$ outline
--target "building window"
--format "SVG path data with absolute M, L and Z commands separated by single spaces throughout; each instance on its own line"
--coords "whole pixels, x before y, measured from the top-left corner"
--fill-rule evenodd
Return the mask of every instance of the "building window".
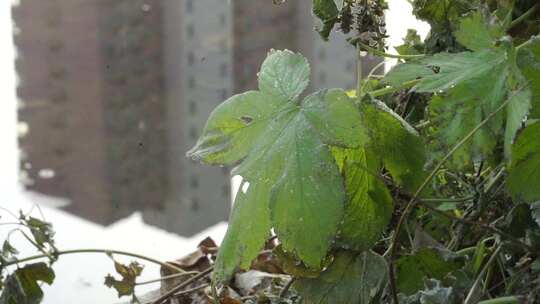
M 224 63 L 220 65 L 220 76 L 223 78 L 225 78 L 227 74 L 227 65 Z
M 198 138 L 198 132 L 196 127 L 195 126 L 191 126 L 189 130 L 189 135 L 190 139 L 195 140 Z
M 321 60 L 325 60 L 326 58 L 326 54 L 324 49 L 321 49 L 319 52 L 319 59 Z
M 226 16 L 224 14 L 220 14 L 219 19 L 219 23 L 220 21 L 221 26 L 225 26 L 226 24 Z
M 226 99 L 227 99 L 227 95 L 228 95 L 227 89 L 224 88 L 219 90 L 220 97 L 222 101 Z
M 195 212 L 198 211 L 200 206 L 199 207 L 199 202 L 198 198 L 192 198 L 191 201 L 191 206 L 190 204 L 191 211 Z
M 194 53 L 190 51 L 188 54 L 188 65 L 191 66 L 193 65 L 195 61 L 195 57 Z
M 186 10 L 188 13 L 192 13 L 194 9 L 193 4 L 193 0 L 186 0 Z
M 195 88 L 196 84 L 195 78 L 192 76 L 190 76 L 188 82 L 188 87 L 191 89 Z
M 197 111 L 197 104 L 192 100 L 190 100 L 189 103 L 189 114 L 191 115 L 195 115 Z
M 199 180 L 197 176 L 196 175 L 192 175 L 190 181 L 190 185 L 192 189 L 197 189 L 199 186 Z
M 227 43 L 225 39 L 224 39 L 220 41 L 220 45 L 219 46 L 221 53 L 226 53 L 228 51 L 227 47 Z
M 189 38 L 193 38 L 194 34 L 194 25 L 192 24 L 188 24 L 186 29 L 187 33 L 187 37 Z
M 325 72 L 321 72 L 320 74 L 319 72 L 319 80 L 321 83 L 322 84 L 326 83 L 326 76 Z
M 354 64 L 351 60 L 348 60 L 346 64 L 346 71 L 349 72 L 353 72 Z

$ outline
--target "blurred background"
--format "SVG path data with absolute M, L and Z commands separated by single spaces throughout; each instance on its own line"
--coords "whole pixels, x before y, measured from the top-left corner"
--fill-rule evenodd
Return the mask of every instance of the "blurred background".
M 313 29 L 315 21 L 311 14 L 311 1 L 288 1 L 278 6 L 268 0 L 19 0 L 0 3 L 0 78 L 1 82 L 0 135 L 0 185 L 3 191 L 0 197 L 0 221 L 8 220 L 11 212 L 34 212 L 54 224 L 58 249 L 91 248 L 106 248 L 132 251 L 165 260 L 178 258 L 194 249 L 199 241 L 209 235 L 219 242 L 224 234 L 236 180 L 231 180 L 228 168 L 205 167 L 184 157 L 186 151 L 194 145 L 212 108 L 233 94 L 256 88 L 256 73 L 268 50 L 285 48 L 303 53 L 312 65 L 311 90 L 332 87 L 355 88 L 355 50 L 338 34 L 332 35 L 329 42 L 322 41 Z M 103 277 L 112 270 L 112 263 L 105 255 L 63 256 L 55 266 L 57 278 L 52 287 L 45 286 L 45 303 L 115 303 L 115 291 L 104 288 Z M 407 0 L 391 0 L 387 21 L 390 46 L 400 45 L 408 28 L 416 28 L 424 37 L 429 27 L 415 20 Z M 159 277 L 158 267 L 148 265 L 141 280 Z M 382 59 L 368 57 L 363 64 L 367 72 Z M 0 226 L 0 236 L 4 239 L 9 230 Z M 32 249 L 20 242 L 22 248 Z M 139 290 L 158 288 L 149 286 Z

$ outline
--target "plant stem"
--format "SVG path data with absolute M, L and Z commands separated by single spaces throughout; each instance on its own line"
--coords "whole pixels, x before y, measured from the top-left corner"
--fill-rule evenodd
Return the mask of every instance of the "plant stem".
M 478 302 L 478 304 L 517 304 L 521 303 L 520 298 L 519 296 L 505 296 L 507 297 L 503 297 L 492 299 L 486 300 Z
M 396 285 L 394 269 L 394 261 L 397 254 L 397 245 L 398 237 L 405 222 L 413 208 L 416 206 L 418 196 L 427 186 L 433 178 L 451 156 L 464 144 L 469 140 L 500 111 L 506 107 L 516 94 L 520 92 L 522 87 L 514 92 L 511 96 L 494 111 L 490 114 L 450 150 L 430 173 L 428 176 L 417 190 L 407 204 L 396 226 L 390 246 L 389 264 L 388 264 L 390 288 L 394 304 L 399 304 Z
M 397 59 L 419 59 L 424 57 L 427 56 L 423 54 L 417 55 L 399 55 L 389 54 L 379 50 L 373 48 L 367 45 L 360 42 L 357 42 L 359 46 L 360 46 L 369 52 L 375 55 L 382 57 Z
M 362 53 L 361 49 L 359 45 L 357 45 L 357 57 L 358 55 L 357 62 L 357 69 L 356 74 L 357 72 L 357 103 L 359 104 L 361 101 L 363 95 L 362 88 L 363 90 L 362 83 L 363 70 L 362 67 Z
M 188 272 L 184 272 L 170 275 L 161 277 L 157 279 L 141 282 L 134 284 L 138 286 L 140 285 L 144 285 L 159 282 L 175 278 L 182 277 L 188 275 L 197 274 L 200 272 L 194 271 L 190 271 Z
M 523 14 L 514 20 L 513 20 L 509 26 L 508 30 L 511 29 L 517 25 L 525 20 L 537 11 L 540 7 L 540 3 L 536 3 L 536 4 Z
M 500 236 L 519 246 L 531 251 L 534 251 L 534 248 L 533 248 L 527 244 L 522 242 L 511 235 L 494 227 L 490 226 L 478 221 L 474 221 L 468 220 L 464 218 L 458 217 L 432 207 L 432 206 L 425 204 L 420 200 L 419 203 L 425 208 L 433 212 L 450 219 L 456 221 L 473 226 L 475 226 L 491 232 Z
M 209 284 L 207 283 L 200 285 L 196 287 L 182 291 L 178 293 L 174 294 L 174 296 L 179 296 L 189 294 L 196 291 L 200 290 L 209 286 Z
M 396 88 L 394 87 L 389 87 L 369 92 L 370 95 L 375 98 L 381 96 L 388 94 L 390 94 L 400 90 L 410 88 L 419 83 L 420 80 L 412 80 L 403 83 L 402 86 Z
M 87 253 L 96 253 L 115 254 L 133 257 L 139 259 L 148 261 L 161 266 L 166 267 L 177 272 L 184 273 L 185 271 L 180 268 L 168 263 L 164 262 L 145 256 L 133 253 L 123 251 L 104 249 L 77 249 L 73 250 L 58 251 L 54 253 L 58 256 L 70 254 Z M 5 267 L 29 261 L 49 257 L 45 254 L 40 254 L 8 262 L 3 265 Z
M 164 302 L 166 300 L 173 296 L 177 293 L 183 288 L 196 281 L 204 277 L 213 271 L 213 267 L 209 267 L 209 268 L 190 278 L 167 292 L 156 300 L 151 303 L 154 304 L 160 304 Z
M 478 275 L 478 276 L 470 290 L 464 302 L 464 304 L 471 304 L 475 302 L 475 295 L 482 281 L 482 279 L 487 271 L 490 267 L 491 265 L 496 259 L 499 253 L 502 248 L 502 245 L 499 245 L 493 253 L 490 258 L 486 263 Z
M 516 50 L 520 50 L 522 48 L 527 46 L 532 43 L 532 40 L 530 39 L 526 41 L 516 47 Z
M 456 198 L 452 199 L 448 198 L 432 198 L 418 199 L 421 201 L 425 203 L 433 203 L 452 202 L 463 202 L 471 200 L 475 198 L 475 196 L 466 196 L 468 197 L 460 198 Z
M 294 277 L 289 280 L 280 292 L 279 294 L 279 298 L 283 299 L 290 288 L 295 281 L 297 279 L 295 278 Z

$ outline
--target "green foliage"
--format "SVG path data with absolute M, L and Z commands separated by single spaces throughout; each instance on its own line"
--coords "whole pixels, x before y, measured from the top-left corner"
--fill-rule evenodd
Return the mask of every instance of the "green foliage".
M 347 190 L 348 202 L 345 211 L 344 220 L 338 240 L 338 244 L 344 248 L 358 250 L 366 250 L 372 247 L 376 241 L 380 239 L 381 235 L 389 221 L 392 214 L 392 198 L 384 183 L 378 179 L 377 175 L 381 168 L 381 162 L 376 156 L 365 149 L 347 149 L 335 148 L 334 153 L 342 175 L 345 181 L 345 186 Z
M 515 199 L 531 203 L 540 200 L 540 188 L 538 182 L 540 178 L 540 123 L 536 122 L 525 128 L 519 136 L 512 150 L 512 162 L 509 169 L 508 186 L 509 191 L 511 192 Z
M 409 295 L 413 294 L 424 287 L 424 279 L 434 279 L 441 280 L 460 267 L 460 263 L 449 258 L 446 259 L 438 250 L 430 248 L 423 248 L 412 254 L 401 257 L 397 262 L 397 282 L 398 290 L 403 293 Z
M 321 20 L 322 26 L 317 27 L 317 30 L 323 39 L 327 40 L 335 24 L 338 20 L 339 13 L 338 9 L 334 0 L 313 0 L 313 14 Z
M 46 263 L 35 263 L 26 265 L 7 276 L 0 300 L 0 304 L 37 304 L 41 302 L 43 298 L 43 292 L 38 282 L 43 282 L 50 285 L 54 281 L 55 275 L 53 270 Z
M 304 297 L 304 304 L 350 304 L 354 303 L 358 304 L 371 303 L 372 299 L 376 297 L 386 280 L 386 273 L 380 269 L 385 269 L 386 265 L 384 258 L 371 252 L 367 251 L 359 254 L 355 254 L 348 252 L 340 252 L 336 254 L 334 261 L 318 278 L 312 279 L 304 278 L 297 281 L 294 286 Z
M 249 266 L 273 228 L 282 245 L 283 251 L 293 255 L 309 269 L 320 270 L 336 238 L 340 247 L 367 250 L 379 239 L 391 216 L 392 198 L 384 183 L 376 177 L 384 164 L 398 184 L 412 190 L 420 183 L 425 155 L 419 137 L 408 124 L 383 105 L 375 102 L 358 107 L 341 89 L 323 90 L 308 96 L 301 101 L 297 98 L 307 85 L 309 67 L 303 57 L 288 51 L 273 51 L 263 63 L 259 75 L 259 91 L 236 95 L 216 108 L 210 116 L 199 143 L 187 154 L 204 162 L 214 164 L 231 164 L 230 160 L 241 161 L 232 173 L 240 175 L 246 180 L 238 193 L 228 230 L 216 262 L 215 279 L 228 280 L 237 268 L 245 269 Z M 237 157 L 224 157 L 231 150 Z M 411 154 L 400 153 L 405 149 L 410 150 Z
M 529 83 L 533 95 L 532 98 L 532 103 L 531 118 L 540 119 L 540 36 L 536 36 L 531 38 L 529 43 L 518 51 L 517 64 Z

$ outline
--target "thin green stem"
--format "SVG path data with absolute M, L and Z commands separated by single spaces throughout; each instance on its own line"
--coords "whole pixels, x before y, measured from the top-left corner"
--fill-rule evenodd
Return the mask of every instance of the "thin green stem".
M 356 70 L 357 76 L 357 102 L 360 103 L 363 95 L 362 79 L 363 73 L 362 65 L 362 61 L 363 55 L 362 57 L 362 52 L 359 46 L 357 46 L 358 53 L 357 56 L 358 56 L 357 61 L 357 72 Z
M 532 43 L 532 39 L 530 39 L 526 41 L 516 47 L 516 50 L 519 50 L 527 46 Z
M 538 3 L 534 5 L 528 10 L 523 14 L 514 20 L 513 20 L 509 26 L 508 30 L 511 29 L 522 22 L 528 18 L 537 11 L 540 7 L 540 3 Z
M 171 264 L 164 262 L 145 256 L 133 253 L 123 251 L 104 249 L 77 249 L 73 250 L 57 251 L 55 254 L 58 256 L 63 255 L 85 253 L 96 253 L 115 254 L 133 257 L 153 263 L 170 269 L 177 272 L 184 273 L 184 270 Z M 8 262 L 3 265 L 5 267 L 34 260 L 49 257 L 45 254 L 40 254 Z
M 367 51 L 377 56 L 396 59 L 405 59 L 403 60 L 412 59 L 419 59 L 424 57 L 427 56 L 423 54 L 417 55 L 399 55 L 391 54 L 378 50 L 360 42 L 357 42 L 359 46 L 360 46 Z
M 521 303 L 521 297 L 517 296 L 505 296 L 507 297 L 503 297 L 492 299 L 486 300 L 478 302 L 478 304 L 517 304 Z
M 430 173 L 428 176 L 417 190 L 407 204 L 398 222 L 390 245 L 389 268 L 389 280 L 392 297 L 395 304 L 399 304 L 399 300 L 397 295 L 397 291 L 394 267 L 395 258 L 397 254 L 397 241 L 403 225 L 414 207 L 416 206 L 418 196 L 427 186 L 433 178 L 451 156 L 464 144 L 468 141 L 485 125 L 499 112 L 506 107 L 516 94 L 520 92 L 522 88 L 521 88 L 515 92 L 503 103 L 494 111 L 490 114 L 450 150 Z
M 499 245 L 490 257 L 478 275 L 477 279 L 476 279 L 471 288 L 464 302 L 464 304 L 471 304 L 475 302 L 476 301 L 475 296 L 479 288 L 483 278 L 487 271 L 491 268 L 491 264 L 495 261 L 496 261 L 498 255 L 502 248 L 502 245 Z
M 421 201 L 425 203 L 434 203 L 453 202 L 458 202 L 456 203 L 468 201 L 473 199 L 476 197 L 471 195 L 463 198 L 424 198 L 418 199 Z
M 385 65 L 386 62 L 383 60 L 373 67 L 369 73 L 366 78 L 366 79 L 370 80 L 369 79 L 374 77 L 374 73 L 380 68 Z M 367 81 L 362 85 L 361 90 L 363 92 L 364 92 L 366 87 L 368 83 Z M 383 78 L 384 76 L 380 77 Z
M 413 80 L 405 82 L 399 87 L 389 87 L 369 92 L 370 95 L 375 98 L 378 97 L 393 93 L 403 89 L 407 89 L 412 87 L 419 83 L 421 81 L 418 79 L 414 80 Z

